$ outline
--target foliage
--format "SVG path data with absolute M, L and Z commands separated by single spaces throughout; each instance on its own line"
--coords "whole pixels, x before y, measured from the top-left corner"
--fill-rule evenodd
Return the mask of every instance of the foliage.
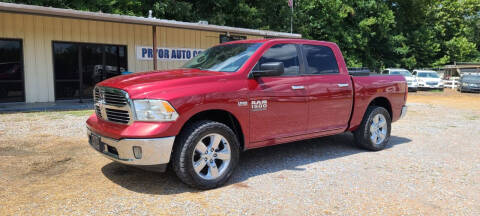
M 411 69 L 415 68 L 439 66 L 456 61 L 480 61 L 480 0 L 317 0 L 296 0 L 294 11 L 294 32 L 302 34 L 304 38 L 337 42 L 343 51 L 348 65 L 358 67 L 362 66 L 377 70 L 386 67 L 403 67 Z M 147 16 L 149 10 L 153 10 L 153 15 L 158 18 L 192 22 L 205 20 L 212 24 L 289 32 L 291 11 L 287 4 L 287 0 L 275 1 L 235 0 L 165 0 L 159 1 L 143 0 L 6 0 L 12 2 L 92 11 L 139 16 Z

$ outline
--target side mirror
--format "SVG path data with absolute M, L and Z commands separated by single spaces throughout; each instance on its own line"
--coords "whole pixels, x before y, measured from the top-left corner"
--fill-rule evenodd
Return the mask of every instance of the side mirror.
M 254 78 L 259 77 L 278 76 L 282 75 L 284 72 L 284 66 L 283 62 L 268 62 L 270 63 L 265 63 L 260 65 L 260 70 L 258 71 L 252 71 L 252 77 Z

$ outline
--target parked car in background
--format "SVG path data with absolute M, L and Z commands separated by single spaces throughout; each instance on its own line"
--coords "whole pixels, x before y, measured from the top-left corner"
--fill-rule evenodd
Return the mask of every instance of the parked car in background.
M 463 92 L 480 92 L 480 73 L 479 75 L 467 74 L 469 75 L 464 75 L 460 78 L 458 87 L 458 91 Z
M 400 75 L 404 76 L 407 82 L 408 88 L 409 92 L 410 91 L 416 92 L 418 88 L 418 84 L 417 80 L 408 70 L 399 68 L 388 68 L 384 70 L 383 69 L 382 74 L 395 75 Z
M 413 76 L 415 77 L 418 82 L 418 89 L 435 89 L 442 90 L 443 92 L 444 85 L 443 81 L 440 77 L 437 72 L 429 70 L 414 70 L 413 72 Z

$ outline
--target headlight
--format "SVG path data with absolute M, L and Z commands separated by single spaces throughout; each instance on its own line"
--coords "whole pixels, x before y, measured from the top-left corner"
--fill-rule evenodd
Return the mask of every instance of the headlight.
M 468 83 L 462 83 L 462 86 L 468 86 Z
M 136 120 L 143 121 L 175 121 L 179 115 L 170 103 L 166 101 L 162 100 L 133 100 L 136 116 Z

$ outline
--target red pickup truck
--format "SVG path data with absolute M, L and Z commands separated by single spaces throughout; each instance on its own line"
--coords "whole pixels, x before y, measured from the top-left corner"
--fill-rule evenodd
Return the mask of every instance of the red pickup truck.
M 392 123 L 406 114 L 407 83 L 402 76 L 370 76 L 366 74 L 353 75 L 348 72 L 341 52 L 336 43 L 296 39 L 270 39 L 266 40 L 249 40 L 226 43 L 205 50 L 179 69 L 138 73 L 114 77 L 99 83 L 94 90 L 95 113 L 87 121 L 89 144 L 105 156 L 120 163 L 164 171 L 168 164 L 176 173 L 180 180 L 191 186 L 206 189 L 220 186 L 228 180 L 239 160 L 240 152 L 250 149 L 348 132 L 354 132 L 355 141 L 359 146 L 374 151 L 383 149 L 389 141 Z

